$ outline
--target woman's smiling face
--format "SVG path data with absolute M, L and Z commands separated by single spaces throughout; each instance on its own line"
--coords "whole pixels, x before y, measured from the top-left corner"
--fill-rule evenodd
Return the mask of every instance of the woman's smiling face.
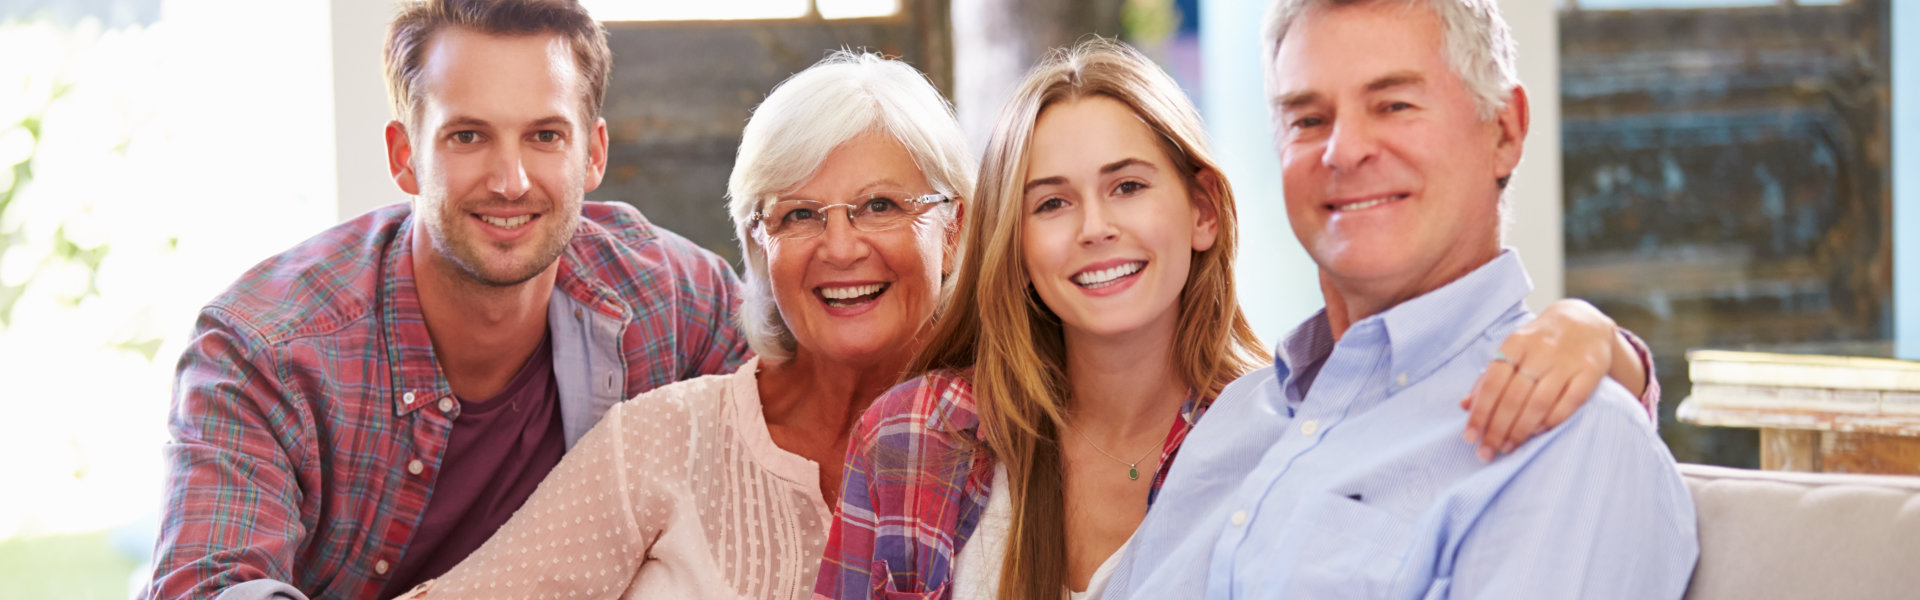
M 1021 208 L 1023 212 L 1022 248 L 1029 277 L 1040 298 L 1060 319 L 1067 332 L 1101 338 L 1123 336 L 1150 328 L 1167 330 L 1169 343 L 1178 317 L 1179 300 L 1190 271 L 1193 254 L 1213 246 L 1217 221 L 1193 199 L 1185 179 L 1168 157 L 1155 132 L 1126 105 L 1103 95 L 1062 101 L 1043 110 L 1035 123 Z
M 828 209 L 826 230 L 811 237 L 788 239 L 768 237 L 763 241 L 771 287 L 779 313 L 799 345 L 795 352 L 812 353 L 823 360 L 854 366 L 913 354 L 912 338 L 931 320 L 938 298 L 950 209 L 935 209 L 895 228 L 869 232 L 853 228 L 847 217 L 850 207 Z M 905 192 L 916 197 L 934 192 L 903 146 L 888 136 L 869 133 L 852 139 L 831 152 L 811 179 L 780 199 L 807 199 L 829 204 L 846 203 L 860 195 L 881 192 Z

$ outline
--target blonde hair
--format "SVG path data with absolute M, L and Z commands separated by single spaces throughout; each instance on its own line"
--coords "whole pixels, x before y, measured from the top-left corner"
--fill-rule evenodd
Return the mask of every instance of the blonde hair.
M 750 346 L 765 362 L 788 360 L 798 345 L 774 301 L 764 249 L 750 232 L 752 214 L 777 194 L 802 186 L 816 174 L 828 155 L 843 144 L 863 134 L 876 131 L 900 143 L 935 191 L 957 198 L 970 198 L 977 169 L 952 109 L 922 73 L 903 62 L 868 52 L 840 50 L 777 85 L 754 111 L 744 129 L 727 190 L 729 213 L 734 223 L 744 262 L 741 308 L 735 318 Z M 940 235 L 951 222 L 951 211 L 940 211 L 927 218 L 948 220 L 935 227 L 915 230 L 916 235 Z
M 1231 190 L 1208 151 L 1198 112 L 1172 79 L 1139 52 L 1119 42 L 1094 37 L 1069 49 L 1056 49 L 1030 73 L 1001 113 L 988 146 L 974 200 L 966 214 L 962 263 L 952 297 L 928 344 L 912 362 L 907 373 L 970 367 L 985 446 L 1007 468 L 1015 508 L 999 593 L 1002 598 L 1057 597 L 1066 584 L 1063 477 L 1057 443 L 1069 387 L 1065 371 L 1065 345 L 1061 325 L 1033 291 L 1020 244 L 1024 217 L 1021 205 L 1035 123 L 1042 112 L 1056 103 L 1099 95 L 1123 103 L 1158 136 L 1162 149 L 1183 179 L 1194 202 L 1208 204 L 1218 219 L 1218 237 L 1210 249 L 1193 253 L 1193 265 L 1181 296 L 1173 356 L 1183 383 L 1211 398 L 1233 379 L 1257 366 L 1264 351 L 1238 307 L 1232 273 L 1236 244 L 1236 219 Z

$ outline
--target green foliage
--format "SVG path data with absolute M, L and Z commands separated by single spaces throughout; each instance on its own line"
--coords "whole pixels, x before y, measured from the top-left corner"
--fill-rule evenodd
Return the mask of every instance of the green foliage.
M 1123 38 L 1136 44 L 1153 45 L 1158 44 L 1179 30 L 1184 16 L 1172 0 L 1126 0 L 1122 6 L 1122 16 Z
M 87 286 L 76 295 L 59 298 L 66 306 L 77 306 L 87 298 L 99 295 L 98 275 L 102 264 L 110 252 L 108 244 L 102 243 L 92 247 L 83 246 L 72 239 L 64 224 L 55 229 L 51 239 L 41 243 L 49 244 L 40 263 L 32 266 L 25 280 L 11 286 L 0 280 L 0 332 L 12 324 L 16 305 L 49 267 L 61 263 L 80 266 L 87 274 Z M 10 212 L 19 208 L 15 202 L 35 178 L 35 159 L 44 136 L 44 119 L 47 112 L 73 89 L 73 83 L 61 82 L 51 86 L 50 92 L 35 108 L 12 124 L 27 133 L 31 141 L 31 148 L 22 161 L 3 167 L 10 170 L 11 176 L 0 190 L 0 224 L 19 220 L 11 230 L 0 232 L 0 264 L 5 264 L 7 253 L 23 251 L 28 244 L 37 243 L 26 235 L 24 220 L 8 218 Z M 141 353 L 151 359 L 160 343 L 159 339 L 122 341 L 112 345 L 132 349 L 154 348 Z M 124 153 L 129 140 L 123 140 L 114 151 Z M 9 128 L 0 126 L 0 132 Z
M 9 212 L 19 194 L 34 179 L 33 158 L 38 148 L 42 133 L 42 116 L 48 106 L 68 89 L 62 85 L 34 114 L 24 117 L 17 123 L 18 127 L 27 132 L 33 141 L 34 150 L 29 152 L 25 160 L 7 167 L 13 172 L 7 186 L 0 189 L 0 223 L 5 223 Z M 30 276 L 26 282 L 11 286 L 0 283 L 0 329 L 4 329 L 10 322 L 14 306 L 33 280 Z M 5 255 L 25 243 L 25 234 L 18 227 L 13 230 L 0 232 L 0 264 L 4 263 Z M 7 129 L 0 126 L 0 131 Z
M 115 550 L 109 532 L 30 538 L 15 538 L 0 542 L 0 591 L 0 596 L 12 599 L 122 599 L 127 597 L 128 582 L 137 565 L 122 553 Z

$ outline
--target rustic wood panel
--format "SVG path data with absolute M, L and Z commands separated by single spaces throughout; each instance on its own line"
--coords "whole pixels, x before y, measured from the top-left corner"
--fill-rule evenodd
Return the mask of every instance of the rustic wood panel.
M 1834 432 L 1820 432 L 1820 440 L 1818 469 L 1827 472 L 1920 475 L 1920 438 L 1866 433 Z
M 939 90 L 952 94 L 952 50 L 948 0 L 904 0 L 902 14 L 889 18 L 828 20 L 814 18 L 782 20 L 681 22 L 620 22 L 608 24 L 609 40 L 616 59 L 605 107 L 610 139 L 609 168 L 603 187 L 589 194 L 590 199 L 633 203 L 652 220 L 739 264 L 739 252 L 725 208 L 725 190 L 744 125 L 752 110 L 776 84 L 840 48 L 869 49 L 899 57 L 926 73 Z
M 1681 355 L 1691 348 L 1834 340 L 1884 339 L 1890 335 L 1891 283 L 1889 0 L 1857 0 L 1841 5 L 1621 11 L 1562 10 L 1560 22 L 1567 294 L 1592 301 L 1652 344 L 1669 408 L 1692 390 Z M 1672 423 L 1661 431 L 1680 460 L 1751 467 L 1762 452 L 1757 433 Z

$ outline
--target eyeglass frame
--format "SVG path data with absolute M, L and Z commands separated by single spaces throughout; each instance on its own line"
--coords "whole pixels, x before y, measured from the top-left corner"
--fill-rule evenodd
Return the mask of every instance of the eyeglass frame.
M 866 202 L 880 197 L 887 191 L 880 191 L 859 195 L 853 202 L 827 203 L 802 198 L 776 199 L 750 214 L 749 230 L 768 239 L 805 239 L 816 237 L 825 231 L 824 226 L 819 233 L 802 236 L 775 236 L 765 225 L 768 214 L 767 209 L 776 204 L 786 201 L 803 201 L 820 203 L 819 211 L 824 214 L 833 207 L 846 207 L 846 218 L 849 225 L 860 231 L 886 231 L 899 227 L 897 225 L 877 230 L 870 230 L 859 227 L 853 219 L 853 212 Z M 934 192 L 896 200 L 911 217 L 918 217 L 938 209 L 940 205 L 950 205 L 957 197 L 939 192 Z M 916 209 L 907 207 L 921 207 Z

